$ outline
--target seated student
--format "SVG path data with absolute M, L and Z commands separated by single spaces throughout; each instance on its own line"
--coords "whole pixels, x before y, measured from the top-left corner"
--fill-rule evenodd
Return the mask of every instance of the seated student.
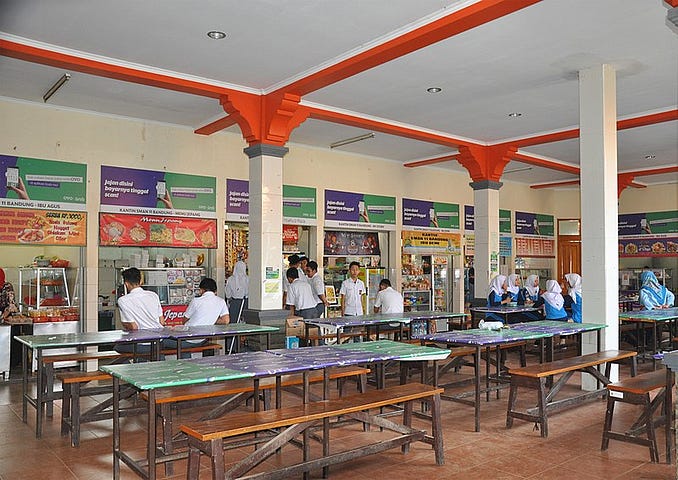
M 510 296 L 512 302 L 516 302 L 518 306 L 532 306 L 533 301 L 526 287 L 522 287 L 520 277 L 516 274 L 512 274 L 508 276 L 507 287 L 507 292 Z M 515 313 L 508 316 L 508 323 L 517 323 L 541 320 L 542 316 L 540 312 L 523 312 L 519 313 Z M 534 301 L 538 300 L 538 282 L 537 285 L 537 295 Z
M 574 273 L 569 273 L 565 275 L 568 288 L 568 294 L 565 298 L 565 308 L 570 311 L 572 320 L 576 323 L 582 323 L 582 316 L 581 275 Z
M 123 330 L 130 330 L 163 328 L 165 322 L 159 298 L 155 292 L 144 290 L 141 286 L 141 273 L 139 269 L 133 267 L 127 269 L 122 272 L 123 281 L 128 293 L 118 299 L 118 304 Z M 151 347 L 150 343 L 124 344 L 116 344 L 115 350 L 122 353 L 131 353 L 135 351 L 142 354 L 150 354 Z
M 660 284 L 654 273 L 649 270 L 642 272 L 640 279 L 641 279 L 641 288 L 639 294 L 639 301 L 644 309 L 650 310 L 668 308 L 673 307 L 675 299 L 675 295 L 664 286 Z
M 539 280 L 539 276 L 535 274 L 532 274 L 527 277 L 525 284 L 526 296 L 525 300 L 525 304 L 529 306 L 538 300 L 540 295 Z
M 507 293 L 509 294 L 511 302 L 516 302 L 519 306 L 525 305 L 527 294 L 525 288 L 522 288 L 521 283 L 520 277 L 515 273 L 509 275 L 507 279 Z
M 374 306 L 374 313 L 404 313 L 404 300 L 402 295 L 391 287 L 391 283 L 389 279 L 383 278 L 379 284 L 379 292 L 377 292 L 376 300 Z
M 491 280 L 487 300 L 487 307 L 499 307 L 507 304 L 511 302 L 510 296 L 506 291 L 507 286 L 506 283 L 507 277 L 504 275 L 498 275 Z M 498 321 L 503 323 L 503 318 L 500 316 L 489 312 L 486 316 L 486 320 L 491 321 Z
M 564 307 L 564 299 L 561 293 L 562 289 L 556 280 L 551 279 L 546 282 L 546 290 L 539 299 L 533 306 L 534 308 L 544 307 L 545 315 L 546 320 L 568 321 L 568 317 Z
M 213 279 L 207 277 L 202 279 L 199 285 L 199 296 L 193 299 L 187 308 L 184 314 L 184 325 L 190 326 L 222 324 L 227 324 L 230 322 L 229 311 L 224 299 L 216 295 L 217 285 Z M 182 340 L 181 343 L 182 348 L 189 348 L 207 343 L 208 339 L 197 339 L 195 340 Z M 163 348 L 172 349 L 177 349 L 177 341 L 173 339 L 167 339 L 162 342 Z M 190 358 L 190 353 L 182 353 L 182 358 Z
M 290 316 L 298 315 L 305 319 L 319 318 L 317 307 L 318 296 L 314 293 L 310 283 L 299 279 L 299 270 L 295 267 L 291 267 L 286 271 L 286 276 L 289 283 L 286 298 L 286 303 L 290 308 Z

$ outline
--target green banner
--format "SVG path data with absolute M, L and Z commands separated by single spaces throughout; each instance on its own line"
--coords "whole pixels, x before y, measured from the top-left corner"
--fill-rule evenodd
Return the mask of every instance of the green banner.
M 283 185 L 283 215 L 285 224 L 302 224 L 316 225 L 316 220 L 317 204 L 315 188 L 298 186 Z
M 459 211 L 459 204 L 453 204 L 437 202 L 433 202 L 433 206 L 437 222 L 439 228 L 459 230 L 460 226 Z
M 512 233 L 511 212 L 510 210 L 506 210 L 500 209 L 499 212 L 499 233 Z
M 365 203 L 366 209 L 369 215 L 369 223 L 395 225 L 396 221 L 395 202 L 395 197 L 380 196 L 376 195 L 364 194 L 363 199 Z

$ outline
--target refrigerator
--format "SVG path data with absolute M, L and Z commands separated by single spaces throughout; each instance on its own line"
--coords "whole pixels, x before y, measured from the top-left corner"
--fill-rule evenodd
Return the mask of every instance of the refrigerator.
M 453 263 L 451 255 L 432 255 L 432 274 L 433 310 L 438 311 L 453 311 L 452 297 L 453 287 Z
M 359 277 L 362 280 L 366 287 L 367 292 L 363 302 L 363 310 L 365 314 L 369 314 L 373 313 L 377 294 L 379 290 L 379 284 L 382 279 L 386 277 L 386 269 L 381 267 L 361 267 Z

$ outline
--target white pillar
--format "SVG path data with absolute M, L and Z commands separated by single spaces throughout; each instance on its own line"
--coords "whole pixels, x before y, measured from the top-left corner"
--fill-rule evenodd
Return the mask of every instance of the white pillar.
M 503 183 L 488 180 L 483 181 L 469 183 L 474 190 L 474 212 L 475 254 L 474 258 L 475 280 L 475 299 L 485 299 L 490 279 L 499 273 L 499 190 Z
M 287 152 L 288 148 L 259 144 L 246 148 L 245 153 L 250 157 L 249 172 L 249 248 L 248 261 L 250 282 L 249 307 L 256 310 L 266 310 L 281 309 L 282 301 L 282 280 L 284 274 L 282 264 L 282 184 L 282 158 Z
M 581 205 L 587 207 L 581 209 L 582 241 L 583 315 L 584 322 L 607 324 L 603 334 L 602 349 L 618 349 L 619 338 L 618 307 L 618 228 L 616 94 L 615 69 L 610 65 L 600 65 L 579 72 L 580 122 L 580 183 Z M 582 353 L 595 352 L 595 338 L 592 334 Z M 591 377 L 586 375 L 582 387 L 588 389 L 595 386 Z M 619 377 L 616 368 L 613 372 L 613 382 Z

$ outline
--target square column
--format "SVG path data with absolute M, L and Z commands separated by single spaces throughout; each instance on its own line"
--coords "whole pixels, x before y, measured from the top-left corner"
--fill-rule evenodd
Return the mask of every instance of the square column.
M 581 209 L 582 241 L 583 315 L 584 322 L 603 323 L 607 325 L 603 332 L 602 349 L 617 349 L 619 341 L 618 300 L 618 207 L 617 184 L 617 135 L 616 86 L 615 69 L 610 65 L 600 65 L 579 72 L 580 122 L 580 183 L 581 205 L 587 207 Z M 585 345 L 583 353 L 592 353 L 596 347 L 593 340 Z M 586 375 L 583 388 L 595 387 L 591 377 Z M 617 379 L 618 371 L 613 371 L 613 382 Z
M 469 183 L 474 190 L 474 212 L 475 254 L 474 258 L 475 280 L 475 298 L 479 303 L 481 299 L 486 300 L 487 287 L 491 278 L 499 273 L 499 190 L 503 183 L 487 180 Z

